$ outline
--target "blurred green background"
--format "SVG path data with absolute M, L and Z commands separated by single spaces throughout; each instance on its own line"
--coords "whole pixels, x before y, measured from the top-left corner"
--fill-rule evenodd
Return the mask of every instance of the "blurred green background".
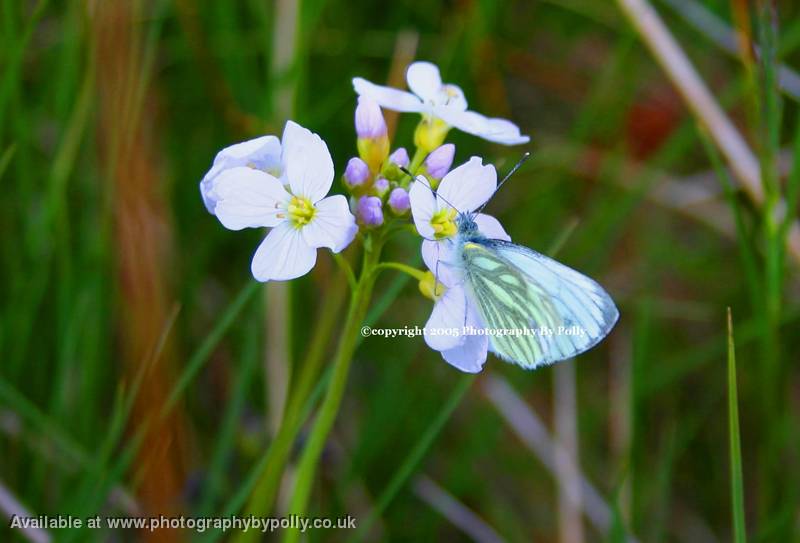
M 318 472 L 309 514 L 376 519 L 369 531 L 357 534 L 369 541 L 732 541 L 734 518 L 745 520 L 751 541 L 797 541 L 800 518 L 800 399 L 797 256 L 783 251 L 784 234 L 769 211 L 789 199 L 789 217 L 796 217 L 796 142 L 800 23 L 796 2 L 655 0 L 653 6 L 755 155 L 766 198 L 756 203 L 740 187 L 743 180 L 720 151 L 650 51 L 619 6 L 636 2 L 594 0 L 377 2 L 308 0 L 64 2 L 2 0 L 0 10 L 0 181 L 7 190 L 0 202 L 2 305 L 0 349 L 0 512 L 61 515 L 221 515 L 239 511 L 274 429 L 269 399 L 282 392 L 264 368 L 275 330 L 288 335 L 288 366 L 301 366 L 325 305 L 335 314 L 346 286 L 326 254 L 310 275 L 290 284 L 288 310 L 249 275 L 249 261 L 263 232 L 228 232 L 204 209 L 197 184 L 220 148 L 264 133 L 279 134 L 290 117 L 324 137 L 340 175 L 355 149 L 353 76 L 402 87 L 404 68 L 414 58 L 436 62 L 446 81 L 460 84 L 474 111 L 512 119 L 533 137 L 530 147 L 503 148 L 453 130 L 457 164 L 477 153 L 504 172 L 528 149 L 534 156 L 489 205 L 515 241 L 544 252 L 559 245 L 558 259 L 600 280 L 621 307 L 621 321 L 600 348 L 557 366 L 528 373 L 492 358 L 462 398 L 461 376 L 418 338 L 365 339 L 357 353 L 344 402 Z M 387 273 L 378 284 L 370 320 L 379 327 L 423 326 L 431 308 L 412 282 Z M 730 435 L 726 307 L 732 308 L 737 360 L 744 502 L 737 505 L 736 454 Z M 219 533 L 52 530 L 52 541 L 213 540 Z M 399 142 L 409 144 L 417 117 L 387 116 Z M 418 244 L 410 238 L 393 246 L 392 259 L 419 265 Z M 354 532 L 316 531 L 309 541 L 351 541 Z M 424 453 L 394 491 L 389 484 L 416 450 Z M 42 537 L 10 529 L 5 521 L 0 528 L 3 541 Z M 293 480 L 289 468 L 273 514 L 280 514 Z

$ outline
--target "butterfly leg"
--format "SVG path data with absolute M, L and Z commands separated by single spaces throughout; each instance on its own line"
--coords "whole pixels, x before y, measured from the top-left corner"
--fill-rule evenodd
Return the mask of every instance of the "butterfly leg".
M 465 309 L 464 316 L 464 322 L 462 330 L 466 330 L 468 314 L 469 310 L 469 302 L 466 294 L 466 290 L 464 290 Z
M 434 288 L 433 292 L 435 297 L 438 290 L 438 272 L 440 260 L 439 255 L 440 246 L 437 242 L 436 246 L 436 250 L 437 254 L 436 256 L 435 275 L 435 279 Z

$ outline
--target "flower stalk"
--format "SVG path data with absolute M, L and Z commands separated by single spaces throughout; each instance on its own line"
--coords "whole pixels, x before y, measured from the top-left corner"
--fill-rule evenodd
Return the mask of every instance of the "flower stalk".
M 246 515 L 267 516 L 272 510 L 283 472 L 293 446 L 306 418 L 306 407 L 315 384 L 319 378 L 321 365 L 324 359 L 326 347 L 338 321 L 337 316 L 345 301 L 344 290 L 338 289 L 326 296 L 305 361 L 296 376 L 292 376 L 290 394 L 281 424 L 276 435 L 265 453 L 264 468 L 252 493 L 244 511 Z M 244 543 L 256 540 L 258 536 L 256 531 L 244 531 L 236 534 L 233 539 L 237 543 Z
M 336 418 L 347 383 L 349 372 L 359 333 L 370 303 L 383 241 L 374 237 L 371 243 L 365 243 L 363 265 L 356 287 L 351 296 L 350 305 L 339 345 L 334 360 L 332 378 L 300 461 L 294 491 L 289 508 L 289 514 L 304 515 L 306 510 L 319 459 Z M 301 532 L 297 530 L 291 529 L 286 532 L 283 542 L 292 543 L 297 541 Z
M 408 169 L 411 173 L 415 174 L 424 161 L 428 154 L 425 150 L 417 146 L 416 149 Z
M 376 268 L 377 270 L 384 269 L 394 269 L 405 273 L 418 281 L 422 281 L 425 280 L 426 272 L 405 264 L 397 262 L 383 262 L 378 264 Z

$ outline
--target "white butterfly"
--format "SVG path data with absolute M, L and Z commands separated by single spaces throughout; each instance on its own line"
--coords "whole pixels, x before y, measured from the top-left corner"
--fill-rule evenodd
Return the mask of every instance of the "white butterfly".
M 447 241 L 448 249 L 442 251 L 440 263 L 463 284 L 467 304 L 476 309 L 483 322 L 491 351 L 504 359 L 530 369 L 577 356 L 599 343 L 611 331 L 620 314 L 608 293 L 592 279 L 531 249 L 500 239 L 490 239 L 480 232 L 475 219 L 483 207 L 473 212 L 458 212 L 456 218 L 457 234 Z M 500 185 L 521 165 L 522 160 L 506 177 Z M 426 185 L 424 178 L 416 178 Z
M 489 333 L 491 350 L 502 358 L 528 369 L 574 357 L 593 347 L 607 335 L 618 320 L 619 313 L 613 301 L 603 288 L 590 278 L 533 250 L 507 241 L 487 238 L 479 231 L 471 214 L 460 214 L 457 219 L 458 232 L 454 241 L 452 261 L 445 264 L 461 273 L 469 303 L 476 307 L 487 329 L 496 333 Z M 520 333 L 527 329 L 531 334 Z

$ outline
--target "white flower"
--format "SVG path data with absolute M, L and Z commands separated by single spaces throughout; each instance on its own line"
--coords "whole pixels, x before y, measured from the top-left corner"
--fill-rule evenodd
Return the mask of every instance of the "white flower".
M 442 261 L 442 244 L 426 241 L 422 245 L 422 254 L 424 262 L 435 276 L 436 292 L 433 310 L 425 326 L 426 331 L 425 340 L 429 347 L 441 353 L 445 361 L 462 371 L 470 373 L 478 373 L 487 359 L 488 346 L 488 337 L 484 335 L 463 335 L 463 327 L 483 328 L 482 320 L 477 310 L 470 304 L 458 273 Z M 447 331 L 458 331 L 451 334 Z
M 460 335 L 436 334 L 426 334 L 425 341 L 431 348 L 440 352 L 446 361 L 462 371 L 473 373 L 480 371 L 486 359 L 489 346 L 487 336 L 463 334 L 464 328 L 483 329 L 484 325 L 476 308 L 469 303 L 465 290 L 462 269 L 455 255 L 454 237 L 457 233 L 456 217 L 458 212 L 473 212 L 487 201 L 496 189 L 496 171 L 492 165 L 484 166 L 480 158 L 474 156 L 466 163 L 448 173 L 441 182 L 435 196 L 424 181 L 417 181 L 411 186 L 410 195 L 412 214 L 418 231 L 425 239 L 421 249 L 423 260 L 434 276 L 435 286 L 428 289 L 436 301 L 425 329 L 460 330 Z M 489 239 L 511 240 L 497 219 L 489 215 L 479 213 L 473 217 L 480 233 Z
M 428 62 L 415 62 L 409 66 L 406 74 L 408 86 L 412 93 L 374 84 L 362 78 L 353 78 L 353 85 L 358 94 L 372 99 L 384 108 L 403 112 L 416 112 L 442 121 L 448 125 L 490 141 L 507 145 L 523 144 L 529 142 L 529 137 L 521 134 L 519 128 L 513 123 L 507 120 L 498 118 L 489 118 L 475 112 L 467 110 L 467 102 L 461 89 L 456 84 L 443 84 L 437 66 Z
M 281 143 L 273 135 L 232 146 L 222 151 L 201 183 L 201 192 L 208 207 L 226 228 L 236 230 L 251 227 L 272 227 L 271 231 L 257 249 L 251 264 L 252 275 L 259 281 L 286 280 L 302 276 L 312 269 L 316 260 L 316 248 L 329 247 L 334 253 L 343 250 L 354 238 L 357 228 L 346 198 L 341 195 L 325 197 L 331 187 L 334 175 L 333 163 L 325 142 L 317 135 L 289 120 L 286 125 Z
M 480 157 L 472 157 L 469 161 L 452 170 L 441 180 L 435 194 L 423 179 L 412 183 L 409 193 L 412 214 L 416 228 L 421 236 L 429 240 L 441 240 L 455 236 L 457 229 L 456 219 L 458 212 L 466 213 L 474 211 L 484 204 L 495 192 L 497 185 L 496 169 L 491 165 L 483 165 Z M 507 240 L 507 235 L 496 218 L 483 214 L 477 214 L 474 218 L 481 232 L 488 237 Z

